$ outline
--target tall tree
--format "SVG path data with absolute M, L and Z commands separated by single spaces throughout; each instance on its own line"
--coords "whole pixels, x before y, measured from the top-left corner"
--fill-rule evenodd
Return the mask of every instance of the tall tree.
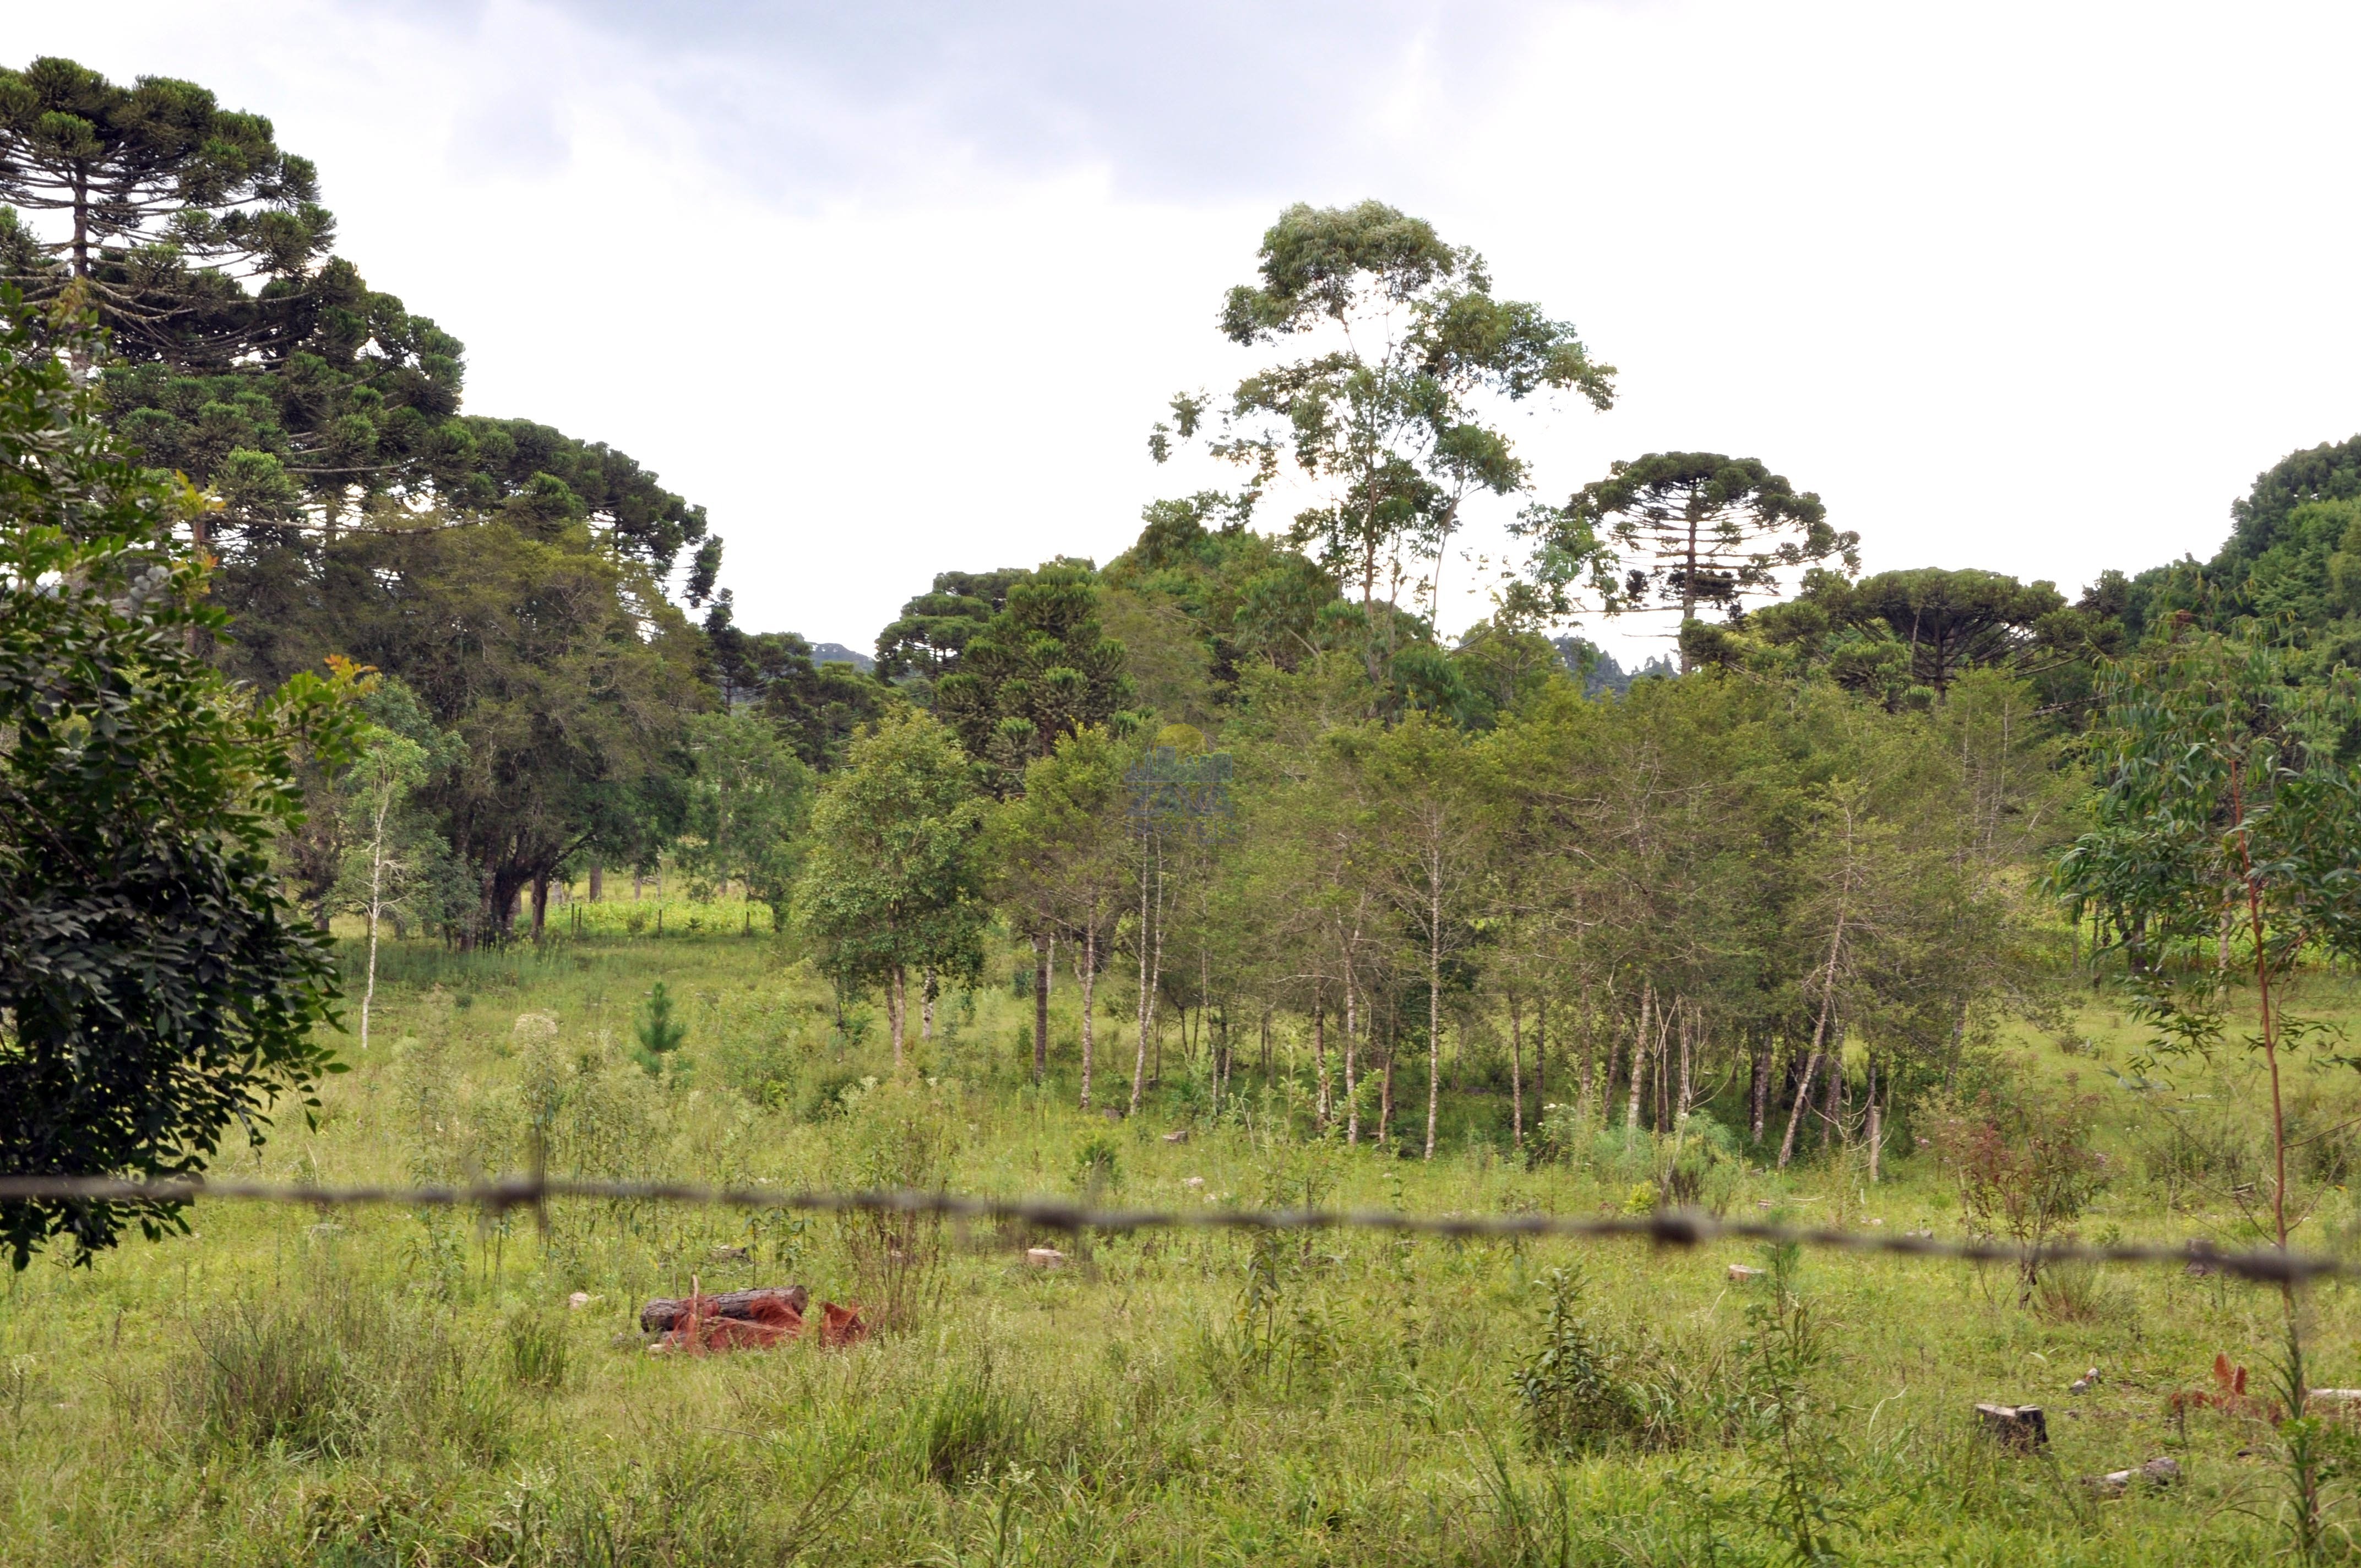
M 1745 598 L 1773 587 L 1777 569 L 1840 558 L 1849 570 L 1858 570 L 1858 534 L 1831 530 L 1817 494 L 1800 492 L 1756 459 L 1675 451 L 1612 464 L 1609 477 L 1583 488 L 1562 511 L 1548 532 L 1583 549 L 1603 532 L 1627 553 L 1626 577 L 1611 608 L 1628 609 L 1677 606 L 1684 624 L 1697 619 L 1701 604 L 1734 613 Z M 1686 674 L 1690 661 L 1685 649 L 1681 666 Z
M 1248 469 L 1250 495 L 1276 477 L 1284 456 L 1322 498 L 1297 516 L 1291 532 L 1334 572 L 1359 579 L 1363 605 L 1374 602 L 1380 566 L 1407 546 L 1435 563 L 1426 587 L 1439 597 L 1441 564 L 1469 496 L 1510 494 L 1524 487 L 1527 467 L 1497 422 L 1494 405 L 1517 402 L 1545 389 L 1572 389 L 1601 411 L 1611 405 L 1614 368 L 1594 362 L 1570 323 L 1549 317 L 1537 304 L 1495 299 L 1488 269 L 1474 250 L 1446 245 L 1429 224 L 1374 200 L 1347 208 L 1289 207 L 1262 237 L 1257 281 L 1232 288 L 1221 311 L 1220 328 L 1232 342 L 1251 347 L 1310 338 L 1311 353 L 1247 376 L 1218 406 L 1193 393 L 1174 398 L 1172 422 L 1154 428 L 1149 450 L 1159 462 L 1211 417 L 1216 425 L 1211 451 Z
M 1002 609 L 967 640 L 955 663 L 935 684 L 935 710 L 976 760 L 991 769 L 1000 794 L 1020 789 L 1026 763 L 1051 754 L 1059 740 L 1110 720 L 1129 695 L 1123 645 L 1105 636 L 1097 619 L 1095 574 L 1084 566 L 1054 562 L 1011 583 Z
M 1489 804 L 1477 781 L 1479 764 L 1463 734 L 1449 725 L 1416 713 L 1393 729 L 1367 738 L 1366 765 L 1374 798 L 1380 888 L 1415 938 L 1417 966 L 1424 971 L 1429 1080 L 1422 1153 L 1430 1160 L 1435 1153 L 1441 1091 L 1441 1053 L 1444 964 L 1466 946 L 1495 828 Z
M 21 71 L 0 69 L 0 268 L 34 300 L 47 300 L 72 290 L 124 348 L 137 355 L 227 361 L 263 334 L 333 240 L 334 220 L 318 203 L 316 172 L 310 161 L 281 151 L 267 117 L 223 110 L 212 93 L 190 82 L 146 76 L 126 88 L 71 60 L 44 56 Z M 35 214 L 38 226 L 26 225 L 19 210 Z
M 895 1069 L 904 1066 L 908 976 L 972 977 L 980 969 L 986 912 L 974 846 L 983 809 L 972 764 L 950 732 L 924 712 L 906 710 L 890 715 L 853 742 L 843 766 L 823 783 L 813 808 L 807 856 L 792 900 L 797 921 L 815 945 L 821 968 L 847 985 L 879 984 L 886 995 Z
M 914 678 L 928 685 L 952 666 L 966 645 L 1005 605 L 1011 584 L 1026 574 L 1018 567 L 976 573 L 954 571 L 937 574 L 929 591 L 906 602 L 898 618 L 880 632 L 876 646 L 875 674 L 883 680 L 898 682 Z
M 771 907 L 774 924 L 783 929 L 799 862 L 802 831 L 810 806 L 814 777 L 773 724 L 756 714 L 719 712 L 691 715 L 685 740 L 693 768 L 686 783 L 688 856 L 691 871 L 707 883 L 737 881 L 749 897 Z

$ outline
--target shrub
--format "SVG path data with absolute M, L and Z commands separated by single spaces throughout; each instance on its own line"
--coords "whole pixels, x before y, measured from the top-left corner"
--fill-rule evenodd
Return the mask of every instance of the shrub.
M 2004 1236 L 2028 1249 L 2071 1238 L 2075 1221 L 2105 1184 L 2105 1160 L 2091 1147 L 2093 1102 L 2085 1096 L 2053 1104 L 2023 1103 L 2003 1106 L 1987 1098 L 1971 1110 L 1943 1116 L 1937 1123 L 1934 1140 L 1939 1155 L 1958 1182 L 1963 1223 L 1972 1236 Z M 2041 1281 L 2041 1264 L 2030 1255 L 2018 1264 L 2020 1306 L 2032 1302 Z
M 1590 1324 L 1582 1312 L 1582 1278 L 1576 1270 L 1554 1269 L 1543 1281 L 1549 1293 L 1536 1348 L 1514 1375 L 1514 1388 L 1529 1440 L 1539 1452 L 1556 1454 L 1578 1454 L 1642 1441 L 1650 1430 L 1646 1401 L 1624 1376 L 1614 1344 Z

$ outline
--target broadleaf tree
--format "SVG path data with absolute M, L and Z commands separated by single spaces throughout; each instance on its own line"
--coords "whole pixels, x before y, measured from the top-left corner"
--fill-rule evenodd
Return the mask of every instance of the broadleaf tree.
M 172 490 L 121 457 L 98 424 L 93 397 L 72 382 L 50 335 L 11 290 L 0 302 L 0 1174 L 148 1178 L 199 1176 L 234 1129 L 258 1144 L 276 1102 L 310 1105 L 320 1076 L 340 1069 L 318 1032 L 338 993 L 330 944 L 286 899 L 271 864 L 271 841 L 301 818 L 294 746 L 332 753 L 351 736 L 351 683 L 304 674 L 258 699 L 239 693 L 205 658 L 204 645 L 225 623 L 204 601 L 204 566 L 172 540 L 196 496 Z M 51 1237 L 69 1236 L 83 1262 L 135 1222 L 150 1237 L 186 1224 L 180 1203 L 35 1200 L 0 1204 L 0 1240 L 18 1269 Z
M 886 1000 L 895 1068 L 904 1068 L 909 980 L 971 981 L 980 970 L 988 911 L 975 848 L 984 806 L 972 763 L 949 730 L 922 710 L 892 713 L 852 742 L 843 765 L 822 783 L 812 808 L 807 844 L 791 903 L 797 925 L 812 945 L 817 963 L 842 988 L 879 985 Z

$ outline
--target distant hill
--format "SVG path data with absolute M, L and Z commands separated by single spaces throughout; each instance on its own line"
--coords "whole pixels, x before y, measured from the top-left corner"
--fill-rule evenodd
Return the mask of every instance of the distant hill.
M 840 643 L 831 642 L 820 642 L 812 645 L 811 657 L 816 663 L 840 663 L 851 664 L 863 674 L 871 673 L 874 667 L 874 659 Z

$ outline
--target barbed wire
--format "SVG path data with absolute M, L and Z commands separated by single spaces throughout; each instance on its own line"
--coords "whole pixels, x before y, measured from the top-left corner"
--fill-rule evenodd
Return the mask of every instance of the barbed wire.
M 204 1200 L 333 1207 L 369 1206 L 477 1208 L 492 1216 L 527 1208 L 544 1219 L 551 1199 L 582 1199 L 820 1212 L 888 1212 L 972 1222 L 1016 1222 L 1048 1231 L 1119 1233 L 1164 1229 L 1281 1232 L 1358 1229 L 1452 1239 L 1638 1239 L 1686 1249 L 1720 1241 L 1742 1241 L 1883 1255 L 2045 1266 L 2059 1263 L 2169 1265 L 2257 1282 L 2287 1284 L 2361 1276 L 2361 1261 L 2273 1249 L 2226 1252 L 2209 1243 L 2025 1245 L 1993 1240 L 1940 1240 L 1927 1233 L 1883 1234 L 1862 1230 L 1794 1227 L 1767 1221 L 1733 1220 L 1690 1210 L 1660 1210 L 1645 1215 L 1571 1216 L 1537 1212 L 1414 1214 L 1378 1210 L 1201 1208 L 1180 1210 L 1098 1209 L 1055 1198 L 1003 1199 L 909 1190 L 846 1191 L 739 1188 L 526 1176 L 461 1186 L 291 1186 L 199 1179 L 137 1181 L 106 1178 L 0 1177 L 0 1202 L 33 1201 L 175 1204 Z

